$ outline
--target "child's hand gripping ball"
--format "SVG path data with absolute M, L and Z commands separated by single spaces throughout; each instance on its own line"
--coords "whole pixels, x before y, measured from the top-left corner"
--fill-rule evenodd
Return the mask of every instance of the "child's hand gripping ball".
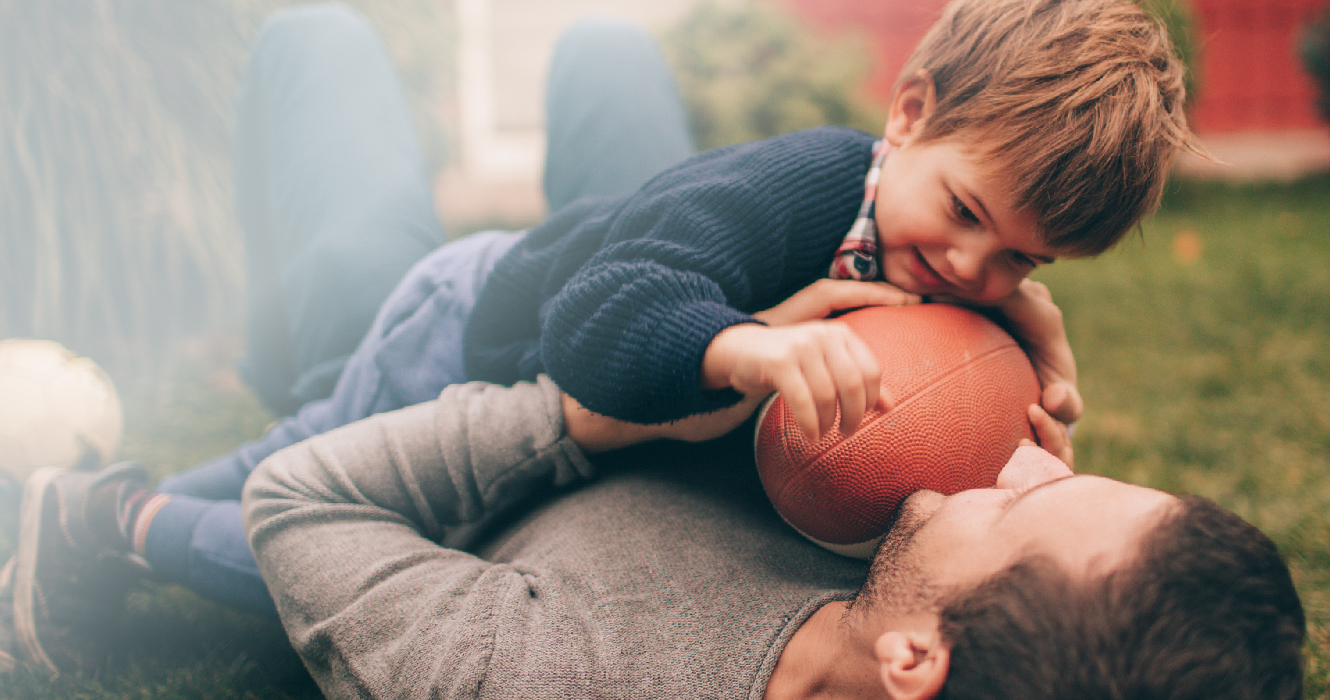
M 1022 438 L 1035 439 L 1027 414 L 1028 407 L 1039 402 L 1041 387 L 1025 353 L 1005 331 L 979 313 L 942 303 L 909 306 L 864 308 L 841 317 L 869 346 L 883 369 L 882 389 L 896 400 L 889 412 L 870 411 L 855 432 L 846 437 L 835 427 L 818 442 L 808 442 L 777 394 L 760 409 L 755 436 L 756 461 L 763 485 L 773 504 L 786 521 L 814 542 L 846 556 L 869 558 L 893 521 L 896 508 L 911 493 L 926 488 L 949 495 L 966 489 L 990 487 Z
M 99 468 L 112 458 L 118 447 L 122 431 L 122 410 L 116 391 L 109 377 L 90 359 L 77 356 L 55 341 L 28 339 L 0 339 L 0 481 L 6 476 L 15 482 L 22 482 L 33 470 L 45 466 Z

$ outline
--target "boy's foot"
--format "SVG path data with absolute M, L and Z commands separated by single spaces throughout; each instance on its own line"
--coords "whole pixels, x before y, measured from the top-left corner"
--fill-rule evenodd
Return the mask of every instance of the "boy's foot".
M 17 640 L 17 655 L 29 666 L 53 675 L 63 672 L 95 672 L 106 663 L 127 590 L 146 573 L 143 565 L 112 545 L 107 533 L 90 527 L 87 518 L 89 495 L 96 487 L 122 482 L 144 482 L 147 476 L 141 467 L 127 462 L 95 474 L 52 467 L 37 470 L 27 480 L 20 509 L 19 538 L 12 571 L 13 633 Z

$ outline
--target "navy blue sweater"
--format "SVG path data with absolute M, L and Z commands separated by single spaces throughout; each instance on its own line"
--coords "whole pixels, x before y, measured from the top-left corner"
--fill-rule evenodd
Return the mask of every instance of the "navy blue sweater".
M 851 129 L 825 127 L 706 152 L 661 173 L 632 195 L 614 199 L 590 199 L 575 201 L 532 230 L 496 266 L 474 308 L 465 335 L 467 375 L 473 379 L 509 384 L 545 373 L 587 408 L 611 417 L 641 423 L 660 423 L 730 405 L 740 398 L 736 391 L 703 391 L 699 375 L 702 356 L 713 337 L 727 326 L 754 321 L 750 314 L 773 306 L 827 273 L 832 256 L 852 224 L 863 199 L 863 182 L 870 164 L 873 136 Z

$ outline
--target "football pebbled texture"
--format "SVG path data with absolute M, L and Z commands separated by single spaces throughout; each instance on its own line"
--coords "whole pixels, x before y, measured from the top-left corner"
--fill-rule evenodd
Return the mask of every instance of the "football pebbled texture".
M 769 498 L 783 518 L 809 539 L 845 555 L 868 558 L 892 523 L 896 509 L 909 494 L 925 488 L 949 495 L 966 489 L 990 487 L 1022 438 L 1034 439 L 1026 408 L 1040 399 L 1039 383 L 1028 358 L 1013 338 L 992 321 L 971 310 L 942 303 L 896 307 L 869 307 L 839 317 L 866 342 L 882 367 L 882 390 L 895 400 L 890 411 L 869 410 L 856 432 L 846 437 L 836 426 L 815 443 L 806 439 L 778 394 L 762 407 L 755 433 L 755 454 L 760 477 Z

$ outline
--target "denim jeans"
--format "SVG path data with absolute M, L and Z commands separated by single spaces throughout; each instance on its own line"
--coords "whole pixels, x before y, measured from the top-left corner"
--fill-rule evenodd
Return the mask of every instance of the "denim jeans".
M 256 41 L 238 101 L 234 158 L 237 207 L 247 246 L 248 296 L 247 354 L 241 370 L 260 398 L 283 418 L 261 438 L 164 481 L 158 489 L 175 495 L 153 518 L 146 540 L 146 558 L 158 573 L 232 607 L 275 617 L 275 609 L 257 569 L 243 532 L 239 499 L 246 477 L 262 459 L 278 449 L 371 414 L 430 399 L 449 384 L 467 380 L 462 367 L 461 332 L 489 270 L 521 234 L 489 231 L 446 244 L 432 201 L 429 174 L 398 79 L 380 41 L 362 17 L 339 5 L 316 5 L 281 11 L 263 26 Z M 640 29 L 612 20 L 583 20 L 562 35 L 552 60 L 547 95 L 547 152 L 544 187 L 551 212 L 581 196 L 627 194 L 661 170 L 691 155 L 694 149 L 676 87 L 654 42 Z M 426 332 L 408 322 L 413 314 L 431 313 Z

